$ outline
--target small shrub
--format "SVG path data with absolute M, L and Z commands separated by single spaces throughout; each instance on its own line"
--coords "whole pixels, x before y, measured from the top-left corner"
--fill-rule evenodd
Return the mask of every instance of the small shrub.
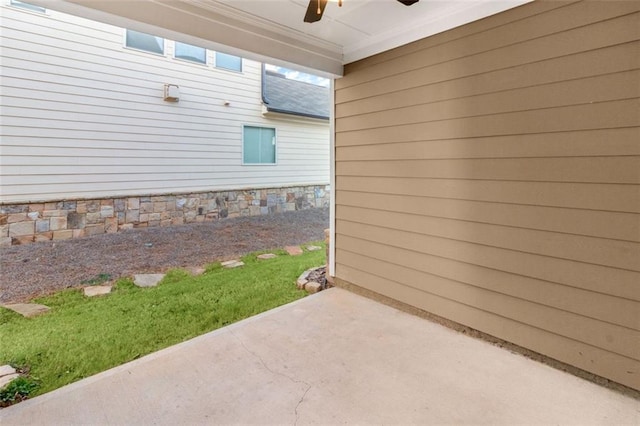
M 38 384 L 33 379 L 26 377 L 19 377 L 11 382 L 4 388 L 0 390 L 0 407 L 5 407 L 15 403 L 19 402 L 28 398 L 30 394 L 38 388 Z

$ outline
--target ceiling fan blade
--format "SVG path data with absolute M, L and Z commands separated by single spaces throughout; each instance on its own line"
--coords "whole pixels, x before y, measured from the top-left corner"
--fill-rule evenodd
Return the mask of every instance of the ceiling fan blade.
M 419 1 L 420 0 L 396 0 L 398 1 L 404 5 L 406 6 L 410 6 Z
M 312 23 L 320 20 L 321 19 L 328 1 L 329 0 L 310 0 L 304 19 L 304 22 Z M 321 11 L 318 14 L 318 8 Z

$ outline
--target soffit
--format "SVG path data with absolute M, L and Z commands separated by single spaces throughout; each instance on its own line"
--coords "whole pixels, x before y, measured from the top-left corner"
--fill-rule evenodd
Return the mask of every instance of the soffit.
M 343 65 L 503 11 L 531 1 L 523 0 L 422 0 L 408 8 L 394 0 L 345 0 L 342 8 L 330 1 L 321 21 L 311 24 L 302 22 L 307 6 L 307 0 L 31 0 L 30 3 L 117 25 L 148 32 L 186 42 L 257 60 L 295 68 L 326 76 L 340 76 Z

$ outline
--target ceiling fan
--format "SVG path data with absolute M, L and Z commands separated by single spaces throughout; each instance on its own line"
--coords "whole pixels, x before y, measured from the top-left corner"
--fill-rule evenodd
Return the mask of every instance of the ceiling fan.
M 304 22 L 312 23 L 320 20 L 324 12 L 326 6 L 329 0 L 310 0 L 304 19 Z M 406 6 L 410 6 L 413 4 L 418 2 L 420 0 L 396 0 Z M 342 0 L 338 0 L 339 6 L 342 6 Z

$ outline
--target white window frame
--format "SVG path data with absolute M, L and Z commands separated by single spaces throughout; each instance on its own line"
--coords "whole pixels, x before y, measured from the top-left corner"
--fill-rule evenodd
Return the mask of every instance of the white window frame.
M 127 30 L 131 30 L 128 28 L 123 28 L 123 37 L 122 42 L 123 48 L 136 52 L 141 52 L 147 54 L 153 55 L 159 57 L 166 57 L 167 55 L 168 40 L 166 38 L 158 36 L 154 36 L 153 34 L 145 33 L 141 31 L 133 30 L 134 31 L 146 34 L 156 37 L 162 38 L 163 42 L 163 54 L 133 47 L 127 45 Z
M 241 145 L 241 161 L 243 166 L 256 166 L 260 167 L 265 166 L 270 166 L 272 167 L 278 165 L 278 144 L 279 146 L 278 129 L 274 126 L 267 125 L 261 124 L 242 124 Z M 245 145 L 244 141 L 245 131 L 245 127 L 251 127 L 269 129 L 274 129 L 275 145 L 274 151 L 275 157 L 275 163 L 245 163 L 244 159 Z

